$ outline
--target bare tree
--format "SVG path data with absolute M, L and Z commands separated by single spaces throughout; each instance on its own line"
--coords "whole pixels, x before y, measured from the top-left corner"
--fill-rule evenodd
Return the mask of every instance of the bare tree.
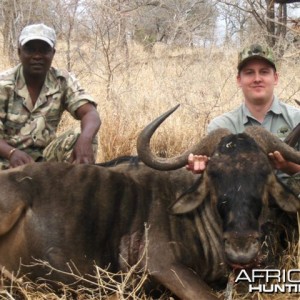
M 126 59 L 124 62 L 123 56 L 117 55 L 126 48 L 126 25 L 123 12 L 127 7 L 127 1 L 104 1 L 88 0 L 80 4 L 83 9 L 80 20 L 78 21 L 80 30 L 77 30 L 77 50 L 82 60 L 90 72 L 96 75 L 106 83 L 106 100 L 113 100 L 112 85 L 114 79 L 114 75 L 116 71 L 126 66 Z M 89 56 L 85 56 L 86 50 L 84 47 L 85 41 L 89 41 Z
M 144 1 L 142 5 L 135 12 L 134 25 L 134 38 L 139 41 L 143 41 L 147 43 L 152 44 L 158 41 L 164 42 L 169 44 L 192 45 L 213 36 L 212 32 L 213 32 L 216 24 L 217 14 L 217 9 L 215 8 L 214 1 L 210 1 L 204 0 L 200 1 L 196 0 L 190 0 L 186 1 L 182 0 L 162 0 L 160 1 Z
M 300 1 L 286 1 L 264 0 L 236 0 L 232 1 L 226 0 L 218 0 L 219 3 L 226 6 L 231 7 L 232 11 L 237 11 L 239 16 L 241 14 L 245 17 L 241 20 L 243 21 L 241 25 L 243 30 L 247 31 L 247 26 L 249 25 L 251 20 L 255 20 L 256 24 L 257 24 L 259 29 L 264 36 L 267 44 L 272 47 L 280 46 L 281 40 L 285 38 L 288 28 L 288 14 L 287 3 L 296 2 Z
M 231 43 L 236 40 L 239 41 L 243 41 L 246 34 L 247 36 L 247 29 L 250 25 L 252 16 L 248 13 L 246 13 L 244 8 L 245 2 L 240 4 L 243 9 L 237 9 L 237 7 L 233 5 L 228 5 L 220 2 L 219 6 L 219 16 L 220 22 L 224 27 L 224 43 Z
M 17 54 L 15 50 L 17 46 L 17 39 L 22 28 L 26 25 L 34 23 L 42 22 L 47 23 L 50 25 L 52 24 L 51 20 L 53 19 L 53 10 L 51 6 L 52 2 L 51 1 L 35 0 L 0 0 L 0 19 L 1 29 L 3 37 L 3 51 L 9 56 L 11 63 L 15 63 L 17 59 Z
M 275 0 L 275 3 L 286 4 L 295 3 L 299 2 L 298 3 L 300 2 L 299 0 Z
M 61 0 L 55 2 L 55 7 L 53 8 L 56 13 L 56 16 L 53 21 L 55 22 L 54 27 L 55 27 L 60 39 L 66 43 L 66 62 L 67 70 L 70 71 L 72 70 L 72 62 L 73 64 L 72 55 L 72 42 L 75 38 L 76 34 L 75 33 L 77 27 L 78 29 L 78 21 L 80 20 L 80 16 L 82 12 L 81 3 L 84 1 L 78 0 Z

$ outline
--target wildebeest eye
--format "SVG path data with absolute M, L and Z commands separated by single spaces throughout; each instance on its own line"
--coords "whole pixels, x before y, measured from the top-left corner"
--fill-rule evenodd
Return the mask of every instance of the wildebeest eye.
M 228 202 L 227 196 L 225 193 L 222 198 L 223 199 L 219 198 L 219 200 L 217 204 L 218 209 L 220 214 L 223 214 L 226 210 L 226 206 L 227 208 Z

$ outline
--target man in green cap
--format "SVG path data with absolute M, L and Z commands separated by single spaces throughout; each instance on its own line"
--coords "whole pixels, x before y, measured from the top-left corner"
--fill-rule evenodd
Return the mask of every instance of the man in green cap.
M 0 170 L 11 168 L 30 163 L 43 160 L 50 161 L 67 161 L 73 163 L 94 163 L 97 145 L 96 135 L 100 127 L 100 118 L 96 108 L 96 103 L 93 99 L 80 85 L 77 79 L 67 71 L 52 67 L 52 62 L 55 52 L 56 35 L 54 29 L 42 24 L 34 24 L 24 27 L 19 37 L 18 51 L 20 62 L 17 66 L 0 74 Z M 60 137 L 56 137 L 56 131 L 64 110 L 69 112 L 75 119 L 80 120 L 80 128 L 63 133 Z
M 244 97 L 243 103 L 237 108 L 232 111 L 223 114 L 212 120 L 208 126 L 208 132 L 218 128 L 226 128 L 235 134 L 243 132 L 246 127 L 255 125 L 262 126 L 283 140 L 300 121 L 300 110 L 295 107 L 286 104 L 280 101 L 274 94 L 274 89 L 278 82 L 278 75 L 273 53 L 270 48 L 255 44 L 246 48 L 239 53 L 237 71 L 238 69 L 237 80 L 237 84 L 242 90 Z M 300 165 L 285 160 L 280 153 L 277 151 L 268 155 L 273 162 L 276 168 L 289 175 L 293 175 L 300 172 Z M 195 156 L 191 154 L 186 168 L 191 170 L 195 173 L 201 173 L 205 168 L 208 158 L 205 156 Z

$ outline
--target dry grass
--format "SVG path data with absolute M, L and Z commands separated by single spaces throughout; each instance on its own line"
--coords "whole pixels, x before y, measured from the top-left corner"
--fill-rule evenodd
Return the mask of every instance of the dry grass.
M 170 108 L 180 103 L 180 107 L 155 134 L 152 145 L 156 152 L 168 156 L 178 154 L 189 147 L 205 134 L 207 125 L 212 118 L 221 113 L 232 109 L 241 103 L 242 99 L 241 94 L 236 84 L 236 63 L 237 49 L 233 46 L 225 46 L 221 48 L 174 48 L 164 45 L 156 45 L 152 52 L 144 51 L 141 46 L 132 43 L 128 59 L 123 58 L 120 52 L 117 58 L 120 62 L 120 67 L 115 69 L 108 91 L 101 58 L 97 59 L 87 49 L 85 55 L 88 64 L 78 61 L 73 70 L 83 85 L 94 97 L 98 103 L 98 108 L 103 122 L 99 138 L 100 145 L 97 162 L 105 161 L 121 155 L 136 155 L 136 139 L 141 129 L 152 120 Z M 300 100 L 300 64 L 297 58 L 299 54 L 299 49 L 290 49 L 282 60 L 279 67 L 280 81 L 275 94 L 294 106 L 293 98 Z M 37 286 L 29 282 L 21 283 L 12 278 L 8 285 L 2 281 L 2 288 L 0 292 L 0 299 L 67 299 L 70 291 L 66 286 L 65 293 L 59 297 L 43 286 Z M 112 280 L 105 294 L 101 295 L 98 288 L 106 289 L 101 278 L 97 279 L 100 285 L 93 290 L 80 290 L 78 299 L 104 299 L 117 292 L 119 298 L 113 299 L 146 299 L 144 295 L 140 295 L 136 288 L 130 285 L 127 274 L 123 274 L 123 283 L 129 284 L 134 295 L 128 294 L 128 287 L 116 283 L 113 275 L 101 270 L 103 276 Z M 250 296 L 233 291 L 233 299 L 299 299 L 299 295 L 270 295 L 258 294 Z M 284 257 L 283 268 L 298 267 L 298 255 L 297 244 L 292 244 L 288 253 Z M 55 65 L 61 67 L 65 67 L 64 52 L 59 48 L 63 46 L 58 43 Z M 65 114 L 59 130 L 73 126 L 76 122 Z M 6 57 L 2 55 L 0 63 L 0 70 L 10 67 Z M 143 275 L 134 283 L 138 286 L 146 279 Z M 42 292 L 36 290 L 45 288 Z
M 61 290 L 59 294 L 52 290 L 49 285 L 40 280 L 40 283 L 34 283 L 23 277 L 17 278 L 3 269 L 0 278 L 0 300 L 14 299 L 15 300 L 39 300 L 43 299 L 52 300 L 64 300 L 68 299 L 89 300 L 99 299 L 108 300 L 154 300 L 154 298 L 147 296 L 143 290 L 143 284 L 148 280 L 148 276 L 144 269 L 139 268 L 139 262 L 126 273 L 120 272 L 116 274 L 95 266 L 95 273 L 84 277 L 78 273 L 75 266 L 71 265 L 68 271 L 61 271 L 54 268 L 46 262 L 36 260 L 35 265 L 39 265 L 52 271 L 62 272 L 65 276 L 74 278 L 74 282 L 80 282 L 79 286 L 75 288 L 70 285 L 65 285 L 56 281 Z M 244 284 L 237 284 L 233 286 L 229 297 L 227 293 L 227 290 L 216 292 L 219 297 L 226 300 L 275 300 L 300 299 L 299 293 L 292 293 L 286 294 L 278 293 L 274 294 L 260 293 L 248 293 L 248 286 Z M 291 270 L 292 269 L 299 269 L 298 250 L 299 252 L 298 244 L 294 241 L 282 255 L 282 259 L 279 265 L 279 269 Z M 163 300 L 172 300 L 173 298 L 167 292 L 158 299 Z
M 26 276 L 15 276 L 3 268 L 0 271 L 0 299 L 37 300 L 45 299 L 56 300 L 74 299 L 83 300 L 92 300 L 96 299 L 113 300 L 151 300 L 152 298 L 146 295 L 143 288 L 148 279 L 148 275 L 146 271 L 147 267 L 148 247 L 148 229 L 145 224 L 145 247 L 140 259 L 132 266 L 128 266 L 128 271 L 124 272 L 112 273 L 95 265 L 93 274 L 81 274 L 76 266 L 73 262 L 68 263 L 68 270 L 63 271 L 56 268 L 45 261 L 39 260 L 34 260 L 32 264 L 26 267 L 39 267 L 45 270 L 50 274 L 54 272 L 64 275 L 64 278 L 68 279 L 75 284 L 66 285 L 60 282 L 55 282 L 47 281 L 41 278 L 35 283 L 26 278 Z M 163 300 L 172 300 L 168 292 L 165 292 L 160 299 Z M 56 292 L 53 288 L 53 282 L 56 286 Z M 125 259 L 122 263 L 126 264 Z
M 70 270 L 70 272 L 62 272 L 67 276 L 73 277 L 75 282 L 80 280 L 81 283 L 75 288 L 70 285 L 65 285 L 61 283 L 57 282 L 57 284 L 60 288 L 60 292 L 58 293 L 53 290 L 50 286 L 45 283 L 34 283 L 24 277 L 16 279 L 12 276 L 6 277 L 2 274 L 2 282 L 0 292 L 0 299 L 22 299 L 26 300 L 45 299 L 58 300 L 71 299 L 75 298 L 85 300 L 97 299 L 118 300 L 127 300 L 131 299 L 142 300 L 146 299 L 142 292 L 141 286 L 147 279 L 146 274 L 133 268 L 127 273 L 120 273 L 114 274 L 95 266 L 95 274 L 83 277 Z M 54 270 L 47 262 L 40 261 L 35 264 Z

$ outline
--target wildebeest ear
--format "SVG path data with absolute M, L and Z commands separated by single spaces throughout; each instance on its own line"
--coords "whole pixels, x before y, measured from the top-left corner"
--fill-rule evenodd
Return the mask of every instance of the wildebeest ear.
M 2 197 L 0 199 L 0 236 L 5 234 L 10 231 L 10 230 L 15 224 L 18 220 L 22 213 L 25 207 L 25 203 L 23 202 L 19 199 L 6 199 Z
M 300 208 L 300 199 L 298 194 L 293 190 L 289 188 L 279 181 L 273 173 L 269 178 L 268 181 L 269 191 L 270 193 L 274 198 L 279 207 L 283 210 L 287 212 L 297 212 Z
M 2 171 L 0 174 L 0 183 L 1 187 L 0 202 L 0 236 L 5 234 L 11 230 L 11 229 L 16 223 L 19 219 L 27 205 L 23 198 L 25 197 L 23 192 L 21 188 L 23 185 L 16 177 L 13 170 L 11 171 Z
M 209 192 L 209 189 L 208 178 L 204 172 L 203 178 L 201 178 L 200 184 L 196 189 L 183 194 L 177 199 L 176 200 L 169 208 L 170 213 L 175 214 L 183 214 L 189 212 L 193 210 L 197 207 L 202 204 L 203 200 L 205 199 Z

